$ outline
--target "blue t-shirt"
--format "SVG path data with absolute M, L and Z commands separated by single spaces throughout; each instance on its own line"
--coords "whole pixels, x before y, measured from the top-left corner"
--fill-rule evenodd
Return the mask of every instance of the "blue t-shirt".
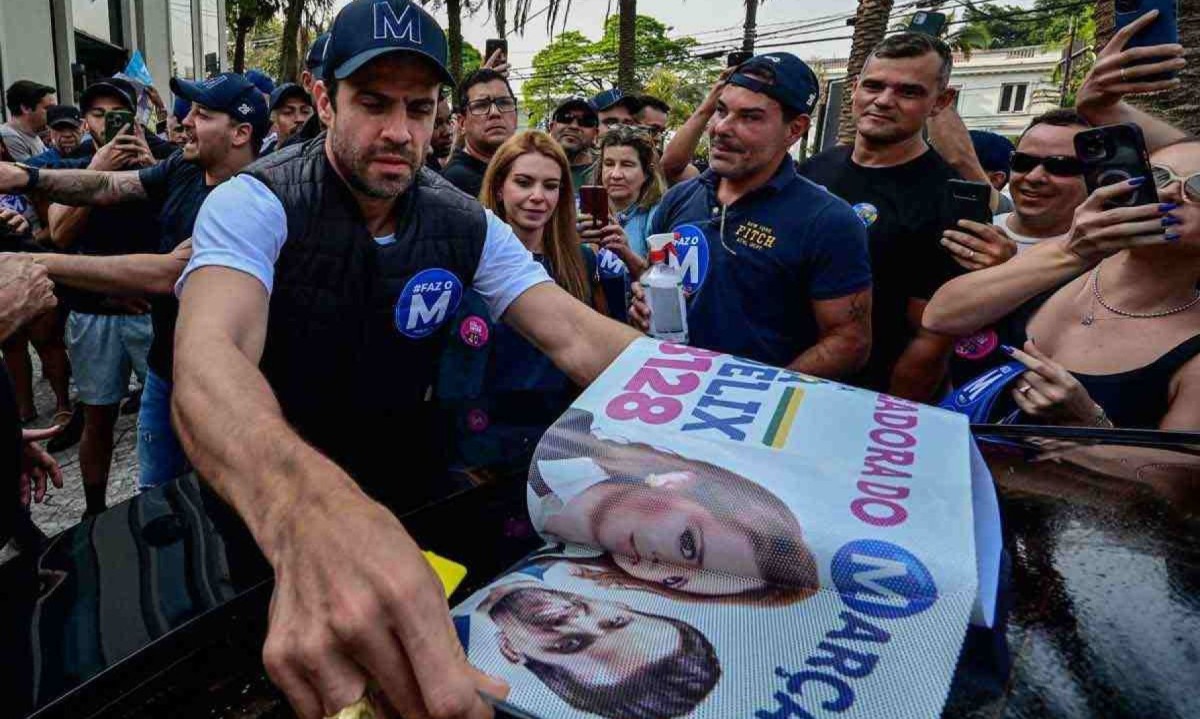
M 717 198 L 718 176 L 710 170 L 671 189 L 657 208 L 650 233 L 674 232 L 680 235 L 676 250 L 690 297 L 688 311 L 689 343 L 779 366 L 787 365 L 819 340 L 819 331 L 811 303 L 850 295 L 872 286 L 866 231 L 848 204 L 797 174 L 791 158 L 786 158 L 769 182 L 726 207 Z

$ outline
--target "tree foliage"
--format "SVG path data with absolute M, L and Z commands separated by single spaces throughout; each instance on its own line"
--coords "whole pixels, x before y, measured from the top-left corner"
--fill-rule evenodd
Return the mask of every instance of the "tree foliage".
M 245 57 L 246 41 L 250 34 L 259 24 L 267 22 L 279 11 L 280 5 L 279 0 L 226 0 L 225 7 L 227 27 L 233 37 L 233 44 L 228 46 L 230 65 L 235 72 L 243 72 L 245 68 Z
M 522 89 L 524 104 L 529 110 L 531 123 L 537 123 L 546 118 L 558 101 L 573 95 L 589 97 L 607 88 L 616 86 L 618 71 L 619 16 L 609 16 L 602 37 L 594 41 L 576 30 L 565 31 L 535 55 L 532 61 L 533 75 L 524 81 Z M 698 43 L 694 38 L 670 38 L 667 33 L 672 29 L 650 16 L 638 15 L 636 21 L 635 47 L 638 51 L 633 68 L 636 86 L 650 88 L 651 79 L 660 73 L 676 76 L 674 81 L 681 87 L 695 85 L 707 89 L 719 71 L 719 61 L 693 57 L 692 50 Z M 675 105 L 676 97 L 654 93 Z
M 991 48 L 1007 48 L 1027 46 L 1062 46 L 1069 37 L 1072 20 L 1076 23 L 1077 38 L 1082 37 L 1093 38 L 1095 33 L 1092 4 L 1065 3 L 1061 0 L 1037 0 L 1031 9 L 1016 5 L 967 3 L 963 17 L 969 27 L 982 28 L 991 38 Z

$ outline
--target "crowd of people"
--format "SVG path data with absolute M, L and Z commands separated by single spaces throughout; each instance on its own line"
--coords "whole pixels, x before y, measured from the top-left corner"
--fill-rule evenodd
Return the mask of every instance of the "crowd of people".
M 443 598 L 401 525 L 376 500 L 400 510 L 437 496 L 446 463 L 494 460 L 537 442 L 537 433 L 649 325 L 650 309 L 638 280 L 649 264 L 647 237 L 672 232 L 680 241 L 690 344 L 933 405 L 1008 362 L 1019 367 L 975 421 L 1200 430 L 1200 141 L 1125 102 L 1125 96 L 1170 88 L 1186 60 L 1179 45 L 1124 49 L 1150 15 L 1115 34 L 1079 90 L 1075 106 L 1043 113 L 1015 140 L 967 129 L 954 109 L 953 54 L 941 40 L 911 31 L 889 35 L 871 54 L 853 88 L 854 141 L 798 161 L 792 153 L 809 132 L 821 85 L 804 61 L 786 52 L 763 53 L 726 70 L 688 120 L 673 128 L 669 101 L 616 88 L 559 101 L 542 129 L 518 129 L 518 106 L 502 50 L 456 84 L 447 68 L 445 35 L 430 15 L 405 0 L 352 0 L 308 52 L 299 83 L 277 83 L 257 72 L 170 81 L 171 109 L 153 88 L 120 75 L 90 84 L 73 105 L 58 103 L 54 88 L 22 80 L 5 91 L 10 120 L 0 128 L 0 335 L 9 381 L 0 382 L 4 477 L 19 477 L 26 505 L 62 479 L 52 452 L 78 442 L 87 517 L 103 511 L 117 416 L 137 411 L 138 486 L 152 488 L 194 468 L 241 515 L 278 574 L 265 666 L 302 716 L 320 717 L 356 700 L 369 677 L 399 677 L 381 687 L 399 709 L 422 707 L 435 716 L 482 709 L 474 690 L 503 692 L 456 655 Z M 1129 204 L 1144 177 L 1090 189 L 1073 141 L 1079 132 L 1118 122 L 1138 125 L 1150 152 L 1157 203 Z M 958 217 L 947 188 L 955 179 L 986 183 L 993 223 Z M 36 417 L 30 344 L 56 399 L 51 428 L 21 429 Z M 395 628 L 396 643 L 357 644 L 378 621 Z M 422 27 L 401 33 L 376 18 L 381 7 Z M 465 435 L 468 456 L 445 457 L 446 435 Z M 404 445 L 403 479 L 397 479 L 397 446 Z M 37 535 L 25 515 L 12 524 Z M 352 627 L 332 616 L 348 608 Z

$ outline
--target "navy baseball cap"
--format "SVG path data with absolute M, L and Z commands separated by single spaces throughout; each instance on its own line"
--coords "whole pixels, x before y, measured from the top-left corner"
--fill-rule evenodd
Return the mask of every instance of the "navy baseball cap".
M 976 130 L 971 130 L 970 135 L 975 151 L 981 165 L 986 172 L 1004 172 L 1007 176 L 1011 171 L 1011 156 L 1015 149 L 1014 145 L 1006 137 L 992 132 Z
M 52 105 L 47 110 L 47 124 L 51 127 L 57 127 L 61 125 L 68 125 L 74 128 L 79 128 L 82 123 L 82 116 L 78 108 L 72 105 Z
M 171 114 L 179 121 L 181 121 L 190 113 L 191 107 L 191 102 L 184 98 L 177 96 L 174 100 Z
M 424 58 L 434 65 L 443 83 L 453 85 L 454 79 L 448 68 L 448 46 L 445 34 L 431 14 L 409 0 L 353 0 L 337 14 L 330 31 L 330 38 L 324 54 L 322 79 L 345 79 L 374 58 L 396 52 L 407 52 Z
M 228 114 L 237 121 L 251 124 L 256 130 L 265 131 L 270 122 L 268 108 L 260 90 L 244 76 L 236 73 L 223 73 L 201 81 L 191 81 L 175 78 L 170 79 L 170 89 L 175 95 L 213 110 Z
M 256 69 L 252 69 L 245 72 L 245 78 L 266 95 L 274 92 L 275 88 L 275 83 L 268 75 Z
M 619 88 L 613 88 L 597 94 L 591 99 L 591 103 L 597 112 L 607 110 L 618 105 L 622 105 L 628 108 L 631 113 L 636 113 L 640 108 L 640 103 L 634 95 L 627 95 Z
M 783 51 L 755 56 L 738 66 L 729 79 L 729 83 L 770 97 L 786 107 L 804 114 L 811 114 L 816 105 L 819 94 L 819 85 L 816 75 L 808 65 L 794 55 Z M 745 74 L 746 71 L 753 71 L 770 78 L 767 82 Z
M 580 97 L 569 97 L 558 104 L 551 117 L 556 120 L 563 112 L 573 109 L 582 109 L 595 118 L 597 113 L 595 106 L 587 99 Z
M 274 111 L 284 101 L 290 98 L 294 97 L 302 99 L 307 104 L 312 105 L 311 96 L 301 87 L 295 83 L 287 82 L 279 85 L 275 89 L 271 94 L 269 105 L 269 110 Z
M 88 86 L 81 95 L 80 104 L 82 110 L 85 114 L 97 97 L 116 97 L 131 111 L 135 111 L 137 92 L 131 82 L 118 78 L 112 77 L 100 80 Z
M 305 59 L 305 66 L 315 77 L 319 78 L 323 76 L 322 68 L 323 60 L 326 49 L 330 36 L 330 32 L 324 32 L 317 37 L 310 46 Z

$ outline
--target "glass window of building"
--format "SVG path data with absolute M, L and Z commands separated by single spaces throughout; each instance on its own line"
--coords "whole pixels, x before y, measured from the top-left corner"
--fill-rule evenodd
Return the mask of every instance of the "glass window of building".
M 170 26 L 172 57 L 172 75 L 176 77 L 189 78 L 197 78 L 198 74 L 195 67 L 194 54 L 192 12 L 190 0 L 170 0 Z
M 220 59 L 222 50 L 219 41 L 219 15 L 218 0 L 200 0 L 201 22 L 202 35 L 201 42 L 204 63 L 203 74 L 209 76 L 220 73 Z
M 94 38 L 108 42 L 118 46 L 123 45 L 121 36 L 120 7 L 120 0 L 75 0 L 71 5 L 74 30 L 86 33 Z

